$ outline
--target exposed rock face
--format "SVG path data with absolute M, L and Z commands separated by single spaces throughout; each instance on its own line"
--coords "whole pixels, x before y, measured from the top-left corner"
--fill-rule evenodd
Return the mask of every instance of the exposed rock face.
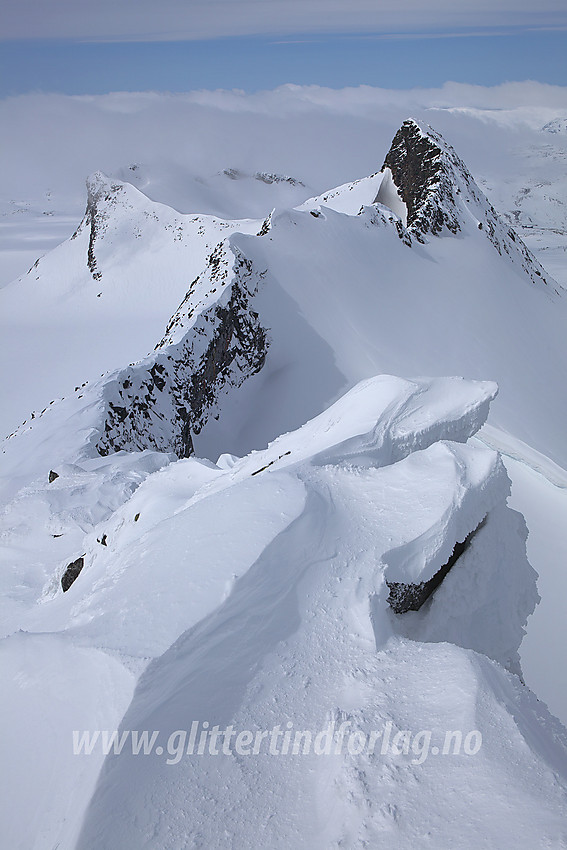
M 486 523 L 486 518 L 469 534 L 463 542 L 457 542 L 449 559 L 435 574 L 430 580 L 412 584 L 400 582 L 387 582 L 389 590 L 388 602 L 395 613 L 399 614 L 419 610 L 431 595 L 439 586 L 451 569 L 468 548 L 473 538 Z
M 103 234 L 106 228 L 110 210 L 117 204 L 118 195 L 124 191 L 121 183 L 114 183 L 109 185 L 108 179 L 100 172 L 96 172 L 87 179 L 87 205 L 84 217 L 79 226 L 71 238 L 75 238 L 82 232 L 85 227 L 89 227 L 89 244 L 87 254 L 87 265 L 94 280 L 102 279 L 102 274 L 98 268 L 95 250 L 96 239 Z
M 210 257 L 206 271 L 193 282 L 184 300 L 172 318 L 161 341 L 152 356 L 123 370 L 106 387 L 104 432 L 95 447 L 102 456 L 124 449 L 131 450 L 155 449 L 186 457 L 193 453 L 192 434 L 199 433 L 209 417 L 222 390 L 240 386 L 246 378 L 260 370 L 264 364 L 268 346 L 267 334 L 251 304 L 264 273 L 257 273 L 242 253 L 225 242 L 219 244 Z M 208 300 L 211 306 L 199 310 Z
M 442 150 L 429 135 L 424 134 L 418 124 L 408 119 L 397 132 L 381 169 L 389 168 L 398 191 L 407 208 L 407 226 L 417 234 L 440 234 L 445 227 L 452 233 L 457 233 L 460 229 L 458 215 L 453 195 L 454 187 L 449 168 L 443 160 Z
M 61 579 L 61 583 L 63 592 L 67 591 L 77 578 L 84 566 L 84 556 L 82 556 L 77 559 L 68 565 Z
M 422 243 L 430 236 L 455 235 L 466 227 L 474 226 L 483 232 L 501 255 L 507 254 L 513 262 L 518 263 L 536 285 L 554 286 L 552 280 L 514 231 L 506 225 L 477 185 L 465 165 L 450 145 L 430 127 L 423 128 L 412 119 L 405 121 L 396 134 L 382 167 L 390 169 L 394 183 L 407 209 L 407 233 Z

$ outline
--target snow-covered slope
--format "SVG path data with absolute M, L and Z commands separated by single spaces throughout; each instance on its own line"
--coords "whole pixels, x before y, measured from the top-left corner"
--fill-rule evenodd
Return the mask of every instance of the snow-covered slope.
M 487 176 L 481 179 L 480 184 L 508 222 L 536 255 L 547 269 L 563 286 L 567 286 L 567 172 L 567 133 L 561 130 L 567 119 L 557 118 L 547 124 L 536 134 L 528 134 L 529 142 L 522 133 L 511 151 L 510 162 L 513 167 L 510 174 L 505 175 L 488 171 Z
M 432 130 L 409 120 L 399 129 L 381 172 L 255 220 L 231 221 L 181 213 L 148 198 L 132 185 L 96 175 L 89 181 L 87 212 L 75 235 L 0 295 L 15 317 L 45 327 L 44 312 L 56 311 L 62 333 L 39 336 L 55 390 L 66 395 L 16 430 L 2 447 L 3 653 L 13 675 L 4 703 L 8 764 L 18 759 L 17 742 L 35 725 L 18 768 L 23 797 L 13 806 L 6 834 L 11 846 L 77 848 L 193 846 L 351 847 L 368 845 L 477 847 L 480 838 L 498 846 L 561 846 L 567 787 L 564 732 L 521 683 L 518 648 L 537 597 L 534 572 L 526 560 L 524 520 L 506 507 L 510 483 L 497 452 L 467 441 L 490 416 L 496 443 L 521 440 L 562 463 L 567 400 L 561 393 L 567 298 L 491 206 L 453 150 Z M 366 734 L 409 731 L 408 752 L 350 747 L 329 754 L 214 753 L 176 758 L 174 738 L 196 722 L 269 738 L 273 729 L 319 734 L 331 723 Z M 91 756 L 72 756 L 72 732 L 120 729 L 159 731 L 151 756 L 124 751 L 108 758 L 96 742 Z M 76 322 L 86 325 L 81 342 L 61 367 L 61 341 Z M 448 731 L 459 729 L 469 749 L 437 757 Z M 26 766 L 34 764 L 35 820 L 25 814 Z M 46 727 L 56 729 L 40 759 L 31 760 Z M 64 792 L 58 797 L 45 790 L 61 774 Z M 74 392 L 65 387 L 73 370 L 82 372 Z M 386 375 L 460 375 L 448 378 L 395 378 Z M 55 674 L 68 657 L 72 675 Z M 225 813 L 203 811 L 204 799 Z M 26 357 L 30 381 L 37 367 Z
M 4 343 L 16 361 L 4 379 L 4 391 L 12 397 L 11 405 L 39 411 L 55 397 L 64 395 L 85 380 L 146 355 L 163 333 L 164 327 L 219 240 L 236 231 L 255 234 L 261 226 L 262 220 L 226 221 L 210 216 L 195 214 L 182 215 L 170 207 L 152 202 L 131 184 L 109 179 L 99 172 L 89 177 L 86 214 L 74 234 L 57 248 L 37 261 L 27 274 L 2 290 L 0 294 L 1 310 L 11 320 L 3 330 Z
M 43 720 L 57 730 L 34 763 L 34 780 L 40 788 L 53 768 L 73 777 L 65 795 L 46 796 L 33 822 L 15 805 L 7 833 L 35 846 L 74 847 L 104 750 L 69 758 L 59 755 L 76 731 L 108 729 L 160 731 L 153 754 L 134 756 L 128 746 L 105 766 L 77 847 L 247 846 L 324 847 L 386 837 L 396 847 L 414 846 L 418 837 L 430 832 L 435 846 L 471 847 L 490 796 L 491 812 L 484 834 L 528 848 L 543 831 L 553 841 L 559 836 L 564 793 L 553 772 L 563 770 L 559 729 L 514 676 L 510 677 L 485 655 L 516 672 L 523 624 L 536 602 L 535 577 L 525 558 L 522 520 L 504 506 L 509 482 L 496 453 L 446 440 L 466 440 L 483 422 L 496 387 L 457 380 L 409 382 L 383 376 L 360 384 L 320 417 L 242 460 L 224 456 L 217 466 L 189 457 L 149 476 L 122 506 L 97 520 L 81 542 L 85 566 L 66 594 L 56 588 L 65 563 L 45 582 L 40 601 L 19 615 L 21 631 L 3 641 L 6 657 L 21 673 L 3 701 L 15 742 L 32 721 L 32 707 L 41 700 Z M 408 730 L 412 743 L 406 756 L 392 747 L 358 754 L 354 743 L 328 755 L 282 753 L 280 735 L 277 758 L 265 748 L 248 758 L 240 754 L 181 756 L 177 733 L 189 732 L 194 721 L 239 731 L 321 731 L 371 733 Z M 77 489 L 81 467 L 65 469 L 33 492 L 65 539 L 71 528 L 60 506 L 66 489 L 75 485 L 75 511 L 90 508 L 97 497 L 92 488 Z M 476 534 L 427 604 L 418 612 L 399 615 L 391 611 L 392 588 L 430 580 L 450 558 L 454 545 Z M 75 696 L 77 677 L 53 677 L 51 669 L 73 655 L 101 691 L 115 694 L 91 716 Z M 428 747 L 443 746 L 445 731 L 461 729 L 475 751 L 479 732 L 484 750 L 433 756 Z M 118 470 L 126 457 L 147 470 L 146 456 L 117 455 L 105 460 Z M 203 813 L 202 799 L 215 800 L 222 794 L 224 815 Z M 453 795 L 449 819 L 442 791 L 455 786 L 467 788 L 467 796 Z M 123 721 L 124 704 L 144 667 L 145 671 Z M 11 510 L 20 519 L 31 490 Z M 494 789 L 506 782 L 506 796 L 498 798 Z M 237 816 L 246 799 L 253 813 Z M 520 752 L 525 771 L 516 770 Z M 59 701 L 74 707 L 62 713 Z
M 555 783 L 552 737 L 535 755 L 525 746 L 518 771 L 516 747 L 539 726 L 541 710 L 519 683 L 472 648 L 511 666 L 523 619 L 534 603 L 533 574 L 524 559 L 521 524 L 504 506 L 508 483 L 496 454 L 443 441 L 424 447 L 431 438 L 444 436 L 450 385 L 421 386 L 383 378 L 366 382 L 301 431 L 281 438 L 271 449 L 238 462 L 196 497 L 195 508 L 202 514 L 203 502 L 223 497 L 224 524 L 229 504 L 255 503 L 267 528 L 280 516 L 282 495 L 295 498 L 294 516 L 244 575 L 239 576 L 225 601 L 193 625 L 144 674 L 120 729 L 159 730 L 164 752 L 141 759 L 127 753 L 107 759 L 78 847 L 160 847 L 164 845 L 306 847 L 354 846 L 383 840 L 396 847 L 413 847 L 427 835 L 433 846 L 472 847 L 480 823 L 495 843 L 529 847 L 544 832 L 553 842 L 559 835 L 564 794 Z M 438 743 L 445 728 L 485 729 L 489 742 L 485 755 L 424 758 L 417 747 L 404 754 L 336 751 L 340 726 L 367 736 L 373 731 L 427 728 Z M 488 512 L 489 519 L 424 614 L 414 615 L 407 626 L 388 610 L 388 578 L 410 582 L 429 577 L 450 556 L 455 540 L 464 540 Z M 206 720 L 210 729 L 234 731 L 230 756 L 206 745 L 204 755 L 185 755 L 186 730 Z M 295 754 L 286 751 L 283 732 L 323 731 L 331 727 L 331 755 L 306 751 L 303 737 Z M 494 389 L 460 385 L 469 412 L 461 423 L 465 437 Z M 271 753 L 266 735 L 240 753 L 234 739 L 242 730 L 263 733 L 277 727 Z M 399 422 L 406 422 L 404 443 L 415 450 L 397 463 L 391 450 Z M 416 391 L 421 403 L 419 416 L 433 426 L 425 440 L 415 419 Z M 390 422 L 381 417 L 367 436 L 361 435 L 379 411 L 398 407 Z M 274 501 L 261 496 L 271 481 L 281 496 Z M 506 777 L 506 803 L 493 794 Z M 239 536 L 232 538 L 232 563 L 238 563 Z M 175 522 L 191 523 L 192 503 Z M 306 454 L 324 445 L 324 462 Z M 199 583 L 191 586 L 191 597 L 204 596 Z M 527 798 L 539 813 L 526 818 Z M 196 564 L 201 560 L 197 538 L 192 547 Z M 224 534 L 217 534 L 218 547 L 224 550 Z M 455 420 L 446 432 L 458 436 Z M 215 814 L 202 807 L 207 800 Z
M 263 217 L 268 209 L 274 206 L 293 206 L 303 201 L 308 191 L 302 181 L 295 177 L 270 171 L 257 171 L 250 173 L 239 168 L 226 167 L 214 174 L 206 176 L 196 176 L 177 166 L 158 161 L 149 164 L 137 163 L 117 170 L 113 177 L 132 184 L 152 200 L 169 205 L 180 211 L 198 210 L 202 213 L 225 219 Z

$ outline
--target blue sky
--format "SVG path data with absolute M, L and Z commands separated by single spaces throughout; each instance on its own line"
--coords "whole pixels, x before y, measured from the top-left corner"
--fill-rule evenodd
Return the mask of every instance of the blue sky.
M 483 85 L 528 79 L 567 86 L 567 7 L 564 0 L 539 0 L 536 8 L 531 0 L 435 0 L 315 0 L 159 0 L 0 0 L 3 24 L 0 46 L 0 96 L 42 91 L 75 94 L 98 94 L 113 91 L 186 91 L 194 89 L 236 88 L 251 92 L 288 83 L 321 85 L 337 88 L 364 84 L 388 88 L 438 87 L 448 80 Z
M 194 41 L 109 43 L 48 40 L 8 41 L 1 45 L 0 96 L 36 91 L 54 91 L 72 94 L 97 94 L 112 91 L 132 91 L 153 90 L 179 92 L 193 89 L 238 88 L 250 91 L 273 88 L 284 83 L 317 84 L 336 88 L 364 84 L 389 88 L 435 87 L 448 80 L 485 85 L 530 79 L 567 86 L 567 38 L 565 32 L 522 32 L 503 35 L 420 38 L 385 38 L 366 36 L 300 36 L 278 40 L 256 36 Z

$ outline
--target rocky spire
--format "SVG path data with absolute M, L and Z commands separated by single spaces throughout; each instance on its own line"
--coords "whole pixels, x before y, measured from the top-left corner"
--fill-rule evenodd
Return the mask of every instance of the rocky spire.
M 424 244 L 429 236 L 455 235 L 466 229 L 477 229 L 485 235 L 501 255 L 507 255 L 513 263 L 519 265 L 537 286 L 543 285 L 559 295 L 556 285 L 516 233 L 502 219 L 477 185 L 465 164 L 442 136 L 428 126 L 422 126 L 412 119 L 407 119 L 395 135 L 381 170 L 388 169 L 400 199 L 407 211 L 406 233 Z M 381 201 L 380 191 L 375 202 Z

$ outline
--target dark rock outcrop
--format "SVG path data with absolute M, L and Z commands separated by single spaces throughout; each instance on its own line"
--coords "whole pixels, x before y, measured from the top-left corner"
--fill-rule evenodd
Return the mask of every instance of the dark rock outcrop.
M 84 566 L 84 555 L 83 555 L 68 565 L 61 579 L 61 585 L 64 593 L 68 590 L 77 578 Z
M 210 255 L 206 271 L 193 282 L 184 300 L 172 318 L 161 341 L 152 356 L 122 371 L 106 388 L 104 431 L 95 447 L 102 456 L 118 451 L 151 449 L 174 453 L 179 457 L 189 457 L 193 452 L 192 434 L 199 434 L 222 392 L 238 386 L 264 366 L 268 346 L 267 334 L 251 304 L 265 273 L 257 273 L 248 259 L 236 248 L 221 242 Z M 200 310 L 204 303 L 211 305 Z
M 450 570 L 469 547 L 474 537 L 486 523 L 486 518 L 468 535 L 464 541 L 456 543 L 450 558 L 435 574 L 429 581 L 416 583 L 386 582 L 389 589 L 388 603 L 396 614 L 401 614 L 411 611 L 418 611 L 431 595 L 439 586 Z
M 438 234 L 445 228 L 452 233 L 457 233 L 460 229 L 457 211 L 453 196 L 454 187 L 450 172 L 443 160 L 442 150 L 431 137 L 423 133 L 418 124 L 408 119 L 397 132 L 381 169 L 389 168 L 398 191 L 407 208 L 407 228 L 422 236 L 427 233 Z
M 95 251 L 95 244 L 97 240 L 106 230 L 112 209 L 117 204 L 119 195 L 124 191 L 121 183 L 110 183 L 101 172 L 96 172 L 87 179 L 87 204 L 85 214 L 79 226 L 71 238 L 76 238 L 85 228 L 89 228 L 89 243 L 87 251 L 87 266 L 94 280 L 102 279 L 102 273 L 98 267 Z
M 293 177 L 267 172 L 256 172 L 253 177 L 259 181 L 269 185 L 275 183 L 285 183 L 291 186 L 296 186 L 303 187 L 305 183 Z
M 501 255 L 506 255 L 528 275 L 534 284 L 547 286 L 557 292 L 553 281 L 513 229 L 506 224 L 477 185 L 466 166 L 449 144 L 429 126 L 421 127 L 416 121 L 409 119 L 404 122 L 395 136 L 381 169 L 390 169 L 394 184 L 407 209 L 406 228 L 399 228 L 400 236 L 407 235 L 424 244 L 430 236 L 456 235 L 470 225 L 481 231 Z

